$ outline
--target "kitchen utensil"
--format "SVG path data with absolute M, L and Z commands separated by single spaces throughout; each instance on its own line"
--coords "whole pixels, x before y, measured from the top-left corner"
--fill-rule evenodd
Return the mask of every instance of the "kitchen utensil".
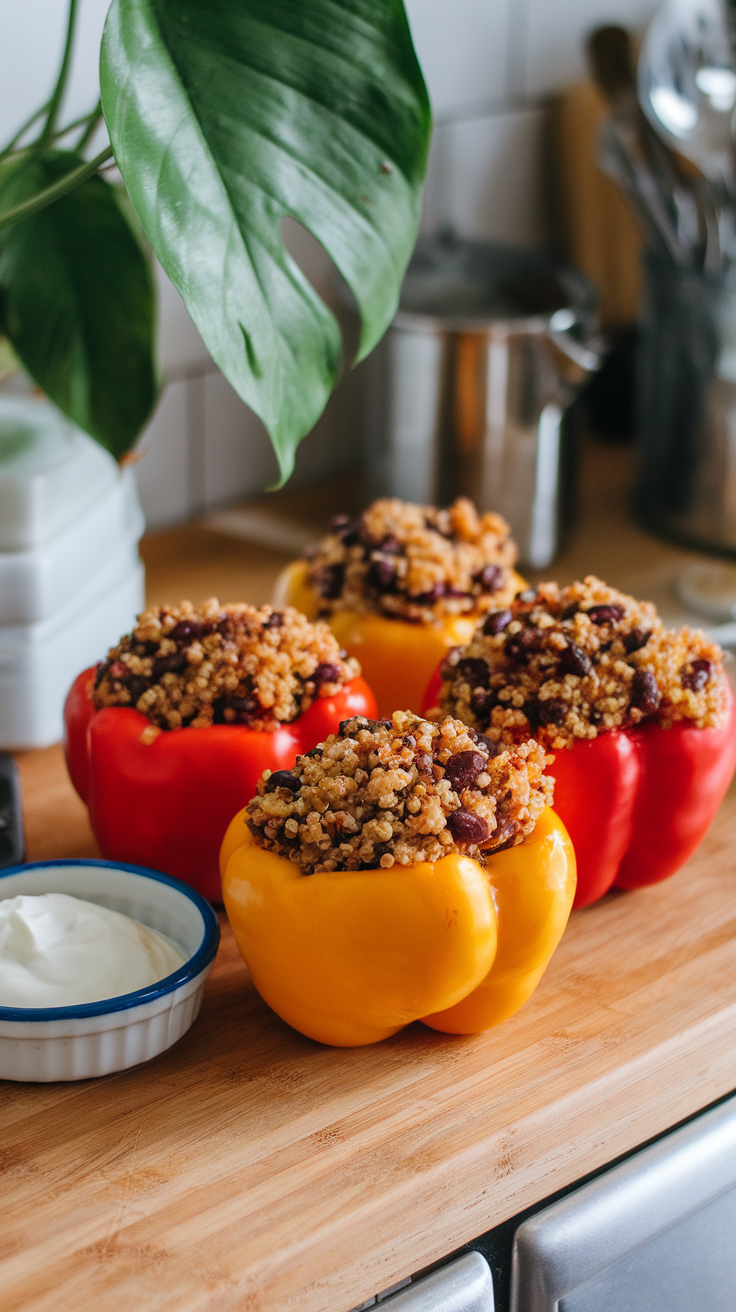
M 645 253 L 646 286 L 640 345 L 637 396 L 639 459 L 636 500 L 640 517 L 655 530 L 690 545 L 736 556 L 736 267 L 731 266 L 715 277 L 679 268 L 652 252 Z
M 205 983 L 214 962 L 220 935 L 218 919 L 210 904 L 194 890 L 172 877 L 137 866 L 100 860 L 54 860 L 34 863 L 0 872 L 0 898 L 55 892 L 70 894 L 126 914 L 169 937 L 185 953 L 186 963 L 171 975 L 144 989 L 98 1002 L 54 1008 L 0 1008 L 0 1079 L 41 1082 L 86 1079 L 121 1070 L 148 1060 L 170 1047 L 189 1029 L 199 1012 Z
M 600 358 L 591 346 L 594 294 L 588 280 L 541 254 L 492 243 L 423 237 L 419 243 L 406 276 L 397 317 L 383 342 L 366 364 L 366 466 L 370 495 L 394 495 L 412 501 L 445 504 L 461 492 L 473 498 L 481 510 L 496 510 L 508 520 L 525 563 L 544 569 L 556 554 L 563 528 L 570 519 L 574 472 L 574 436 L 567 411 L 586 372 L 596 368 Z
M 673 157 L 650 127 L 639 106 L 636 91 L 635 68 L 630 34 L 621 27 L 609 25 L 596 29 L 588 40 L 588 53 L 596 83 L 610 106 L 611 116 L 603 130 L 601 144 L 601 164 L 628 194 L 641 221 L 650 244 L 656 249 L 662 246 L 677 263 L 685 265 L 691 263 L 700 240 L 700 225 L 692 193 L 683 183 Z

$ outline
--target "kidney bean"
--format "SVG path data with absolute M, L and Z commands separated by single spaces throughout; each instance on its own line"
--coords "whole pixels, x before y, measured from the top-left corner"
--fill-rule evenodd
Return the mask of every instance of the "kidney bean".
M 486 687 L 490 671 L 486 662 L 480 658 L 468 658 L 460 659 L 455 668 L 457 677 L 467 682 L 473 687 Z
M 691 662 L 689 671 L 684 666 L 679 674 L 683 686 L 695 692 L 701 691 L 711 679 L 713 674 L 713 667 L 710 661 L 705 659 L 699 659 Z
M 646 715 L 653 714 L 658 708 L 662 699 L 662 694 L 657 684 L 655 676 L 651 672 L 644 670 L 636 670 L 632 683 L 632 689 L 631 704 L 642 711 Z
M 548 724 L 560 725 L 564 723 L 568 709 L 568 703 L 559 698 L 552 698 L 539 702 L 538 717 L 541 724 L 550 725 Z
M 392 588 L 395 578 L 395 564 L 391 561 L 379 558 L 371 562 L 366 576 L 368 585 L 380 592 L 385 592 Z
M 317 586 L 321 596 L 328 600 L 333 600 L 339 597 L 343 586 L 345 574 L 345 566 L 341 563 L 325 567 L 320 571 L 317 581 Z
M 477 689 L 471 694 L 470 705 L 474 715 L 479 719 L 484 719 L 489 716 L 496 703 L 496 695 L 494 691 L 481 689 Z
M 540 650 L 543 642 L 543 635 L 535 628 L 521 630 L 518 634 L 513 635 L 506 640 L 504 650 L 508 658 L 518 664 L 524 664 L 532 653 Z
M 559 669 L 562 674 L 568 674 L 583 677 L 592 671 L 592 662 L 586 653 L 576 645 L 571 643 L 562 652 L 560 656 Z
M 459 808 L 448 815 L 447 825 L 455 841 L 460 844 L 474 845 L 484 842 L 488 836 L 488 826 L 485 819 L 463 808 Z
M 485 566 L 473 576 L 473 582 L 479 585 L 484 592 L 492 593 L 501 587 L 503 580 L 503 570 L 498 566 L 489 564 Z
M 169 655 L 156 658 L 153 663 L 153 667 L 152 676 L 154 681 L 158 681 L 166 672 L 180 672 L 187 666 L 186 654 L 182 651 L 177 651 Z
M 621 605 L 615 604 L 601 604 L 592 607 L 586 612 L 592 623 L 599 626 L 615 622 L 623 618 L 625 611 Z
M 638 628 L 637 627 L 623 637 L 624 646 L 627 654 L 631 654 L 643 648 L 651 635 L 651 631 L 646 631 Z
M 508 608 L 489 612 L 484 622 L 482 630 L 485 635 L 490 636 L 495 636 L 504 630 L 512 620 L 512 612 Z
M 479 753 L 468 750 L 456 754 L 450 757 L 445 766 L 445 776 L 450 782 L 455 790 L 459 791 L 472 785 L 477 777 L 485 768 L 486 760 L 484 756 Z
M 272 773 L 266 784 L 265 789 L 266 793 L 274 792 L 277 788 L 282 788 L 287 790 L 294 794 L 298 793 L 301 788 L 301 781 L 297 778 L 288 770 L 277 770 Z
M 315 685 L 315 689 L 318 689 L 327 683 L 339 682 L 341 675 L 341 668 L 337 665 L 325 663 L 321 663 L 316 668 L 311 678 Z

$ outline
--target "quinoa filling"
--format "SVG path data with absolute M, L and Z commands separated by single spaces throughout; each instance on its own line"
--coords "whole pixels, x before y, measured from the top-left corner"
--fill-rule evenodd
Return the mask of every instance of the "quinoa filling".
M 467 855 L 483 864 L 491 853 L 520 843 L 531 833 L 545 805 L 552 802 L 553 780 L 544 774 L 547 757 L 542 747 L 533 740 L 505 749 L 451 717 L 435 725 L 408 712 L 395 712 L 391 720 L 372 721 L 360 716 L 341 723 L 338 733 L 304 756 L 289 770 L 265 771 L 247 811 L 247 824 L 257 844 L 295 862 L 304 874 L 325 871 L 374 869 L 436 861 L 452 852 Z
M 308 558 L 308 580 L 320 598 L 320 615 L 328 616 L 336 610 L 371 612 L 416 623 L 436 623 L 450 616 L 484 611 L 490 604 L 510 602 L 518 582 L 512 568 L 519 554 L 502 517 L 488 512 L 480 518 L 471 500 L 459 498 L 446 511 L 387 498 L 376 501 L 356 519 L 341 514 L 333 519 L 330 532 Z
M 443 664 L 439 707 L 430 712 L 434 719 L 450 713 L 499 743 L 514 743 L 532 735 L 552 751 L 571 746 L 576 739 L 593 739 L 600 733 L 654 720 L 665 729 L 684 719 L 701 728 L 724 725 L 728 710 L 728 686 L 721 649 L 698 629 L 666 630 L 654 607 L 617 591 L 591 575 L 561 590 L 554 582 L 521 592 L 509 606 L 491 609 L 467 646 L 454 649 Z
M 332 696 L 361 672 L 358 662 L 346 656 L 325 623 L 311 623 L 293 607 L 277 610 L 267 605 L 259 609 L 243 603 L 224 606 L 213 597 L 197 609 L 188 602 L 143 611 L 132 634 L 123 636 L 97 670 L 91 699 L 98 709 L 107 706 L 133 706 L 160 729 L 199 728 L 215 724 L 238 724 L 269 732 L 303 714 L 316 698 Z

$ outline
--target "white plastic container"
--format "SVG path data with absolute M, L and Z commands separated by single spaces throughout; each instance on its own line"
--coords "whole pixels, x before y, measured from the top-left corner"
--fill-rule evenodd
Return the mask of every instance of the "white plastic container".
M 191 1026 L 200 1009 L 205 981 L 211 970 L 220 940 L 219 922 L 212 908 L 198 892 L 170 876 L 140 867 L 101 860 L 37 862 L 0 873 L 0 900 L 24 894 L 64 892 L 121 912 L 170 937 L 187 957 L 184 965 L 168 977 L 144 989 L 105 1001 L 48 1009 L 0 1007 L 0 1079 L 39 1082 L 87 1079 L 122 1070 L 153 1058 L 176 1042 Z
M 40 545 L 21 551 L 0 551 L 0 625 L 20 625 L 50 619 L 74 600 L 83 581 L 91 581 L 122 543 L 138 543 L 146 526 L 138 498 L 132 469 L 119 473 L 116 469 L 111 483 L 87 509 L 54 536 Z
M 91 575 L 64 608 L 49 619 L 31 624 L 0 627 L 0 749 L 43 747 L 61 739 L 63 732 L 63 704 L 71 683 L 81 670 L 101 659 L 122 634 L 130 631 L 144 604 L 144 574 L 135 542 L 123 542 L 102 566 Z
M 117 464 L 110 454 L 72 424 L 46 401 L 4 396 L 0 398 L 0 551 L 21 551 L 36 547 L 48 541 L 108 493 L 119 477 Z

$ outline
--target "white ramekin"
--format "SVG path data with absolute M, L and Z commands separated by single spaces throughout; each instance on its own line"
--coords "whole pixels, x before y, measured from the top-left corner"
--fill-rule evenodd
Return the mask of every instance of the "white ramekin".
M 184 965 L 177 971 L 145 989 L 98 1002 L 54 1008 L 0 1008 L 0 1079 L 42 1082 L 86 1079 L 119 1071 L 151 1059 L 175 1043 L 189 1028 L 199 1012 L 205 982 L 214 962 L 220 935 L 218 919 L 210 904 L 192 888 L 167 875 L 137 866 L 101 860 L 42 861 L 0 871 L 0 900 L 20 895 L 61 892 L 77 896 L 130 916 L 173 940 L 187 957 Z

